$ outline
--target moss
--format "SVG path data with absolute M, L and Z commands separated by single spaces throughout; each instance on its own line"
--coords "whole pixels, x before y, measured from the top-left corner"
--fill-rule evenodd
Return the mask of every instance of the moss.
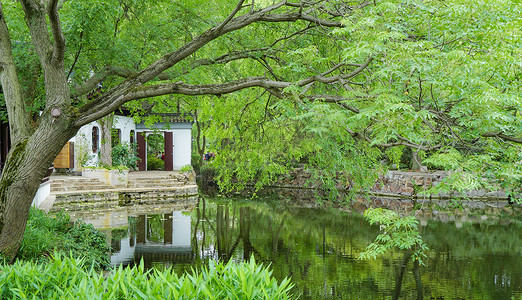
M 25 156 L 25 151 L 28 141 L 27 139 L 23 140 L 12 147 L 7 157 L 6 163 L 2 171 L 2 174 L 0 180 L 0 232 L 2 232 L 4 224 L 3 215 L 5 209 L 5 205 L 7 198 L 7 193 L 8 189 L 12 184 L 18 180 L 17 175 L 17 171 L 21 164 L 21 162 Z

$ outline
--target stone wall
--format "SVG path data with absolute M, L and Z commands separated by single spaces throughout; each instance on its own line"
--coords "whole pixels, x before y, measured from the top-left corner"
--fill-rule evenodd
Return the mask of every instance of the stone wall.
M 449 173 L 444 171 L 427 172 L 389 171 L 387 174 L 379 176 L 379 178 L 371 189 L 370 194 L 374 196 L 388 197 L 421 198 L 427 198 L 422 193 L 434 185 L 438 185 L 443 179 L 449 176 Z M 318 183 L 313 181 L 311 174 L 302 168 L 295 168 L 287 175 L 278 180 L 271 188 L 311 189 L 316 189 L 320 187 Z M 463 195 L 457 192 L 441 193 L 437 195 L 432 195 L 428 198 L 449 199 L 459 197 L 469 199 L 496 199 L 507 200 L 505 193 L 501 191 L 471 190 Z M 338 185 L 339 190 L 346 191 L 344 186 Z

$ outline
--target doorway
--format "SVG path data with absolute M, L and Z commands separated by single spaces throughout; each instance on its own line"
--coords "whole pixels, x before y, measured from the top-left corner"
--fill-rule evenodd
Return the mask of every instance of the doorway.
M 138 164 L 138 168 L 140 171 L 151 170 L 158 170 L 173 171 L 173 132 L 153 132 L 149 133 L 141 132 L 137 134 L 138 148 L 138 156 L 140 160 Z

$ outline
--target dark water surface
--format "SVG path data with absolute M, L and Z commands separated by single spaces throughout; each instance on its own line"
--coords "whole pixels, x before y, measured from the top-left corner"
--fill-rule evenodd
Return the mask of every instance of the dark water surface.
M 292 292 L 304 299 L 394 299 L 398 294 L 400 299 L 416 299 L 421 293 L 424 299 L 522 299 L 522 222 L 518 219 L 484 219 L 480 222 L 458 221 L 448 222 L 422 220 L 420 227 L 421 234 L 430 249 L 420 269 L 420 277 L 414 278 L 412 261 L 404 259 L 404 254 L 396 250 L 377 260 L 358 260 L 358 255 L 377 236 L 379 228 L 368 224 L 360 214 L 340 211 L 292 207 L 279 202 L 217 201 L 201 200 L 190 213 L 160 207 L 153 213 L 135 215 L 119 212 L 112 212 L 110 226 L 120 228 L 110 230 L 111 243 L 114 250 L 111 260 L 114 265 L 131 265 L 143 259 L 147 267 L 161 268 L 170 267 L 181 273 L 214 259 L 241 261 L 254 254 L 256 261 L 270 265 L 276 278 L 290 277 L 295 286 Z

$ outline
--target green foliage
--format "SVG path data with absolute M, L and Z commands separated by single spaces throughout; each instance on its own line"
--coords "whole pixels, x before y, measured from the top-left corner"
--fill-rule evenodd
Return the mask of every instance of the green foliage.
M 384 157 L 403 168 L 411 167 L 411 152 L 421 148 L 420 158 L 426 158 L 430 169 L 463 170 L 474 174 L 487 176 L 496 183 L 489 186 L 495 189 L 520 190 L 520 158 L 505 153 L 522 152 L 520 143 L 491 138 L 492 131 L 521 139 L 520 62 L 522 45 L 520 41 L 520 4 L 501 1 L 472 1 L 438 2 L 385 0 L 372 3 L 359 10 L 353 10 L 344 21 L 345 27 L 334 30 L 335 36 L 329 40 L 307 34 L 280 44 L 278 50 L 285 49 L 278 64 L 271 65 L 271 71 L 289 81 L 297 81 L 312 76 L 337 64 L 362 64 L 373 58 L 366 70 L 333 88 L 314 84 L 304 87 L 293 85 L 284 89 L 284 100 L 254 91 L 244 91 L 218 98 L 202 98 L 197 107 L 199 120 L 206 123 L 203 129 L 210 150 L 219 154 L 216 160 L 219 183 L 224 190 L 242 189 L 248 181 L 256 183 L 256 189 L 268 184 L 297 164 L 304 164 L 328 189 L 335 189 L 333 181 L 339 171 L 345 175 L 344 182 L 354 191 L 366 191 L 382 169 L 378 161 Z M 247 74 L 254 73 L 256 66 L 236 65 L 237 69 Z M 265 38 L 270 41 L 278 37 L 273 33 Z M 342 71 L 334 70 L 329 76 L 340 75 Z M 345 75 L 353 69 L 343 65 Z
M 125 166 L 130 169 L 137 169 L 138 159 L 137 150 L 136 145 L 131 145 L 127 143 L 120 143 L 117 145 L 112 147 L 112 161 L 113 165 L 118 166 Z
M 67 233 L 67 238 L 62 243 L 61 247 L 65 253 L 71 253 L 71 257 L 79 257 L 84 259 L 85 265 L 94 267 L 96 269 L 107 269 L 110 265 L 109 255 L 110 253 L 110 248 L 107 244 L 106 236 L 98 231 L 92 224 L 87 224 L 82 221 L 76 221 L 71 229 Z
M 158 158 L 151 154 L 150 153 L 147 157 L 147 170 L 164 170 L 164 166 L 165 162 L 160 158 Z
M 62 212 L 55 216 L 51 216 L 44 212 L 37 209 L 31 208 L 22 244 L 17 256 L 18 259 L 24 261 L 47 261 L 52 253 L 56 251 L 63 253 L 68 253 L 74 257 L 81 257 L 86 265 L 91 265 L 97 269 L 104 269 L 110 267 L 109 256 L 110 249 L 107 244 L 105 235 L 97 231 L 92 225 L 79 221 L 72 223 L 68 215 Z
M 443 152 L 434 154 L 427 159 L 424 160 L 424 163 L 431 169 L 454 170 L 461 168 L 463 158 L 461 153 L 455 149 L 451 148 L 446 152 Z
M 91 153 L 91 149 L 90 145 L 86 142 L 86 138 L 84 135 L 79 138 L 79 143 L 78 141 L 75 145 L 75 150 L 76 160 L 77 160 L 80 167 L 84 167 L 86 166 L 88 161 L 93 157 Z
M 192 172 L 193 170 L 192 166 L 190 165 L 187 165 L 183 166 L 180 170 L 180 172 Z
M 4 265 L 0 274 L 0 299 L 53 299 L 76 298 L 80 295 L 86 299 L 268 299 L 291 299 L 288 292 L 292 286 L 289 280 L 285 279 L 279 284 L 271 275 L 271 271 L 261 265 L 257 265 L 253 259 L 248 262 L 238 264 L 231 262 L 225 265 L 220 263 L 211 263 L 200 271 L 194 271 L 194 274 L 178 276 L 169 269 L 163 270 L 145 271 L 142 263 L 136 267 L 115 269 L 106 276 L 87 266 L 83 260 L 72 258 L 56 253 L 47 265 L 24 262 L 17 262 L 13 265 Z
M 508 156 L 504 152 L 522 152 L 520 142 L 488 138 L 492 132 L 505 134 L 520 139 L 521 125 L 520 77 L 521 39 L 520 3 L 507 1 L 459 1 L 449 2 L 402 1 L 389 0 L 377 2 L 363 10 L 356 11 L 345 20 L 346 27 L 335 31 L 346 40 L 344 55 L 345 59 L 363 61 L 372 56 L 372 62 L 366 73 L 353 80 L 361 84 L 360 88 L 352 85 L 353 91 L 345 91 L 346 104 L 358 109 L 359 113 L 352 114 L 349 126 L 354 132 L 370 132 L 367 136 L 373 144 L 399 145 L 406 140 L 417 145 L 441 147 L 442 151 L 428 151 L 426 163 L 432 168 L 450 170 L 463 169 L 481 176 L 489 176 L 498 182 L 492 188 L 517 189 L 516 177 L 521 174 L 514 166 L 519 164 L 520 158 Z M 511 185 L 503 183 L 509 176 Z M 506 168 L 512 171 L 503 175 Z
M 150 134 L 152 135 L 148 135 L 146 139 L 147 143 L 147 153 L 150 154 L 155 154 L 159 153 L 164 152 L 164 139 L 162 135 L 158 134 Z
M 200 156 L 197 152 L 198 151 L 192 151 L 191 156 L 191 162 L 193 170 L 197 173 L 200 173 L 201 165 L 202 160 Z
M 365 217 L 371 225 L 380 225 L 380 233 L 371 244 L 366 247 L 365 251 L 360 254 L 359 259 L 374 259 L 389 252 L 392 248 L 398 248 L 402 250 L 408 250 L 412 251 L 412 258 L 422 264 L 422 258 L 426 256 L 427 247 L 424 243 L 417 229 L 418 222 L 414 216 L 401 217 L 397 212 L 390 210 L 379 208 L 369 208 L 364 213 Z

